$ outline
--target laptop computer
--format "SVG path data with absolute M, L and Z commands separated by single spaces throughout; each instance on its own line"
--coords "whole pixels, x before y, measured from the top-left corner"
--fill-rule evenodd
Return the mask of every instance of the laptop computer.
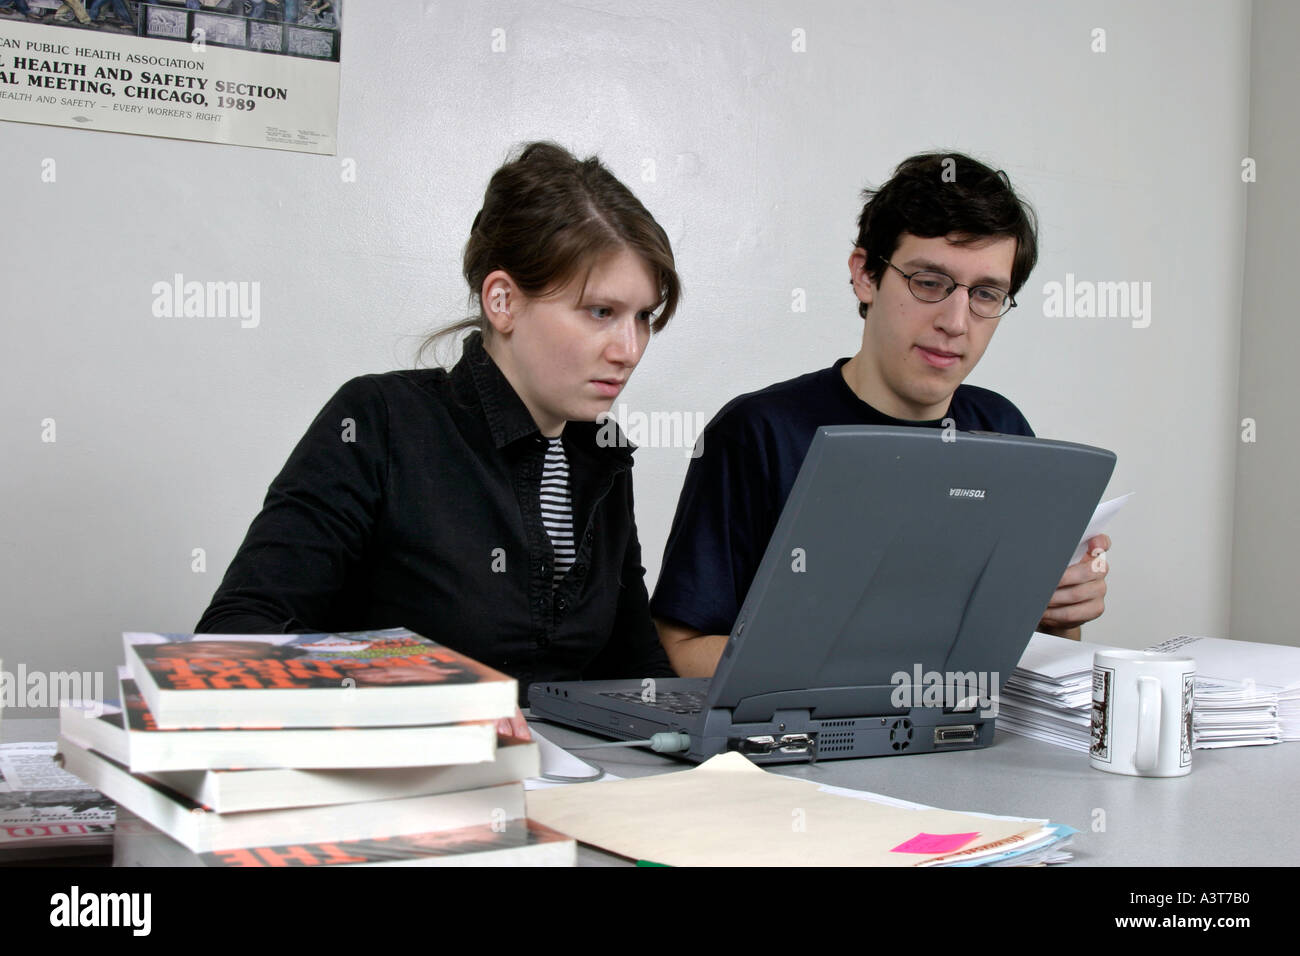
M 690 735 L 685 758 L 698 762 L 725 751 L 739 751 L 757 763 L 911 754 L 979 748 L 992 743 L 1000 682 L 1011 674 L 1083 534 L 1115 466 L 1114 453 L 1089 446 L 1035 438 L 900 427 L 837 426 L 818 429 L 740 611 L 713 678 L 538 683 L 528 691 L 531 715 L 617 739 L 637 741 L 668 730 Z

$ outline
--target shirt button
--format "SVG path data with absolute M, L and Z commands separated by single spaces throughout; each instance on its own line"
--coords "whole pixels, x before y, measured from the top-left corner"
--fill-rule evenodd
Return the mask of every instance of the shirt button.
M 568 601 L 564 598 L 559 598 L 556 602 L 556 608 L 561 612 L 567 611 L 568 606 Z

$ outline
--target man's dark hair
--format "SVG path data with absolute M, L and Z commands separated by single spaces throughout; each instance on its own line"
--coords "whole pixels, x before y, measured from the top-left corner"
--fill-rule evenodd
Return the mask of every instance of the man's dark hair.
M 866 252 L 865 271 L 877 285 L 886 266 L 885 259 L 893 256 L 904 231 L 920 238 L 950 237 L 959 242 L 974 242 L 993 237 L 1010 237 L 1017 240 L 1009 290 L 1013 296 L 1027 279 L 1037 260 L 1037 222 L 1033 209 L 1014 192 L 1006 175 L 960 153 L 928 153 L 912 156 L 901 163 L 890 180 L 878 188 L 863 190 L 865 204 L 858 221 L 859 231 L 854 245 Z M 859 313 L 866 318 L 868 305 L 859 303 Z

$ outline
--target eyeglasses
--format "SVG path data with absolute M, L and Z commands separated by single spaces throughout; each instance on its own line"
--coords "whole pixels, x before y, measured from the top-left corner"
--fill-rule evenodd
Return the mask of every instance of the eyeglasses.
M 999 318 L 1016 305 L 1012 296 L 1006 291 L 996 287 L 985 285 L 969 286 L 956 282 L 945 274 L 931 271 L 920 271 L 908 274 L 882 257 L 883 261 L 906 279 L 910 291 L 917 300 L 929 303 L 936 303 L 945 300 L 959 286 L 967 288 L 969 307 L 972 313 L 980 317 L 989 318 Z

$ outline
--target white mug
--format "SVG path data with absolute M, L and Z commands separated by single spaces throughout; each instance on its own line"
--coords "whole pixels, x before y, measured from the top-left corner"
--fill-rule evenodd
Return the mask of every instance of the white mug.
M 1090 759 L 1092 768 L 1113 773 L 1159 777 L 1183 776 L 1191 771 L 1192 723 L 1195 659 L 1141 651 L 1107 650 L 1094 654 L 1092 728 Z

